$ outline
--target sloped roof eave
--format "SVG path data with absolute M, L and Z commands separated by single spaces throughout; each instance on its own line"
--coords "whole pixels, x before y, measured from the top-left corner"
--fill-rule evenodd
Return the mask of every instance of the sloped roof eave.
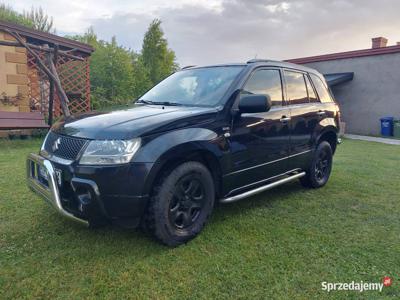
M 58 36 L 54 34 L 44 32 L 33 29 L 20 25 L 4 21 L 0 21 L 0 31 L 6 29 L 19 33 L 22 36 L 35 40 L 43 42 L 47 42 L 53 44 L 57 44 L 62 47 L 70 49 L 75 49 L 85 54 L 90 55 L 94 51 L 93 47 L 87 44 L 66 38 Z
M 400 45 L 394 45 L 396 46 L 391 46 L 379 48 L 358 50 L 343 52 L 329 54 L 319 55 L 307 57 L 291 59 L 285 60 L 285 61 L 297 64 L 304 64 L 316 62 L 344 59 L 363 57 L 369 56 L 382 55 L 390 54 L 395 53 L 400 53 Z

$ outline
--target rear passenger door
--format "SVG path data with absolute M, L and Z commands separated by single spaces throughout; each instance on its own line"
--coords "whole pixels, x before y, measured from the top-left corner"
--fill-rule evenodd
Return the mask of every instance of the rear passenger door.
M 307 167 L 311 158 L 311 153 L 313 145 L 313 134 L 315 129 L 319 122 L 318 107 L 318 100 L 314 89 L 307 74 L 299 71 L 289 70 L 284 70 L 284 74 L 287 100 L 289 104 L 291 117 L 290 126 L 290 150 L 289 165 L 290 169 L 303 168 Z

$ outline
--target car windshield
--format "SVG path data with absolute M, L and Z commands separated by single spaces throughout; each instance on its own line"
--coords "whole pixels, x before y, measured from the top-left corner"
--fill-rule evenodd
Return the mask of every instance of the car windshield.
M 174 73 L 158 84 L 141 97 L 138 102 L 153 104 L 170 105 L 197 106 L 217 106 L 233 81 L 243 68 L 242 66 L 222 66 L 218 67 L 209 67 L 184 70 Z

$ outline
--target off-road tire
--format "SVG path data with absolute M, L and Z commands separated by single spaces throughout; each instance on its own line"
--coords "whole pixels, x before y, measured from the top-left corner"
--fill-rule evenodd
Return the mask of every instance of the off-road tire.
M 310 167 L 306 172 L 305 176 L 300 178 L 300 181 L 303 186 L 311 188 L 319 188 L 325 185 L 329 179 L 332 168 L 332 159 L 333 157 L 331 145 L 326 141 L 321 141 L 314 152 L 314 155 Z M 321 166 L 325 167 L 321 170 Z M 323 169 L 323 174 L 320 173 Z
M 209 170 L 202 163 L 195 161 L 190 161 L 181 164 L 171 171 L 164 174 L 153 190 L 147 207 L 144 219 L 146 230 L 163 243 L 169 246 L 177 246 L 187 242 L 192 239 L 202 230 L 209 218 L 213 209 L 215 198 L 215 192 L 213 178 Z M 177 192 L 178 186 L 181 187 L 182 181 L 193 177 L 195 181 L 201 184 L 204 194 L 204 203 L 194 222 L 186 228 L 178 228 L 176 223 L 171 221 L 172 208 L 178 200 Z M 186 204 L 186 200 L 188 196 L 179 189 L 179 195 L 185 195 L 179 198 L 184 198 L 183 202 Z M 193 207 L 188 204 L 189 208 L 185 206 L 181 209 L 187 209 L 191 212 Z M 190 218 L 188 223 L 192 222 L 192 218 Z

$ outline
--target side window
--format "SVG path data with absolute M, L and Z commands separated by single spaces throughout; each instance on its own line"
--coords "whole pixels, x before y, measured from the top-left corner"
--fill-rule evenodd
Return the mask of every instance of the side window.
M 307 89 L 309 100 L 309 101 L 313 103 L 315 102 L 319 102 L 319 101 L 312 86 L 310 81 L 308 77 L 309 76 L 305 76 L 306 83 Z
M 298 104 L 307 103 L 309 102 L 308 97 L 305 81 L 303 74 L 298 72 L 288 71 L 285 70 L 285 76 L 287 91 L 288 100 L 290 101 L 290 104 Z
M 331 102 L 333 101 L 331 96 L 325 83 L 317 76 L 313 74 L 310 74 L 310 75 L 315 87 L 321 102 Z
M 263 69 L 255 72 L 251 77 L 246 83 L 243 89 L 243 93 L 256 94 L 267 94 L 271 97 L 272 105 L 275 106 L 281 106 L 283 98 L 281 78 L 279 70 L 273 69 Z

